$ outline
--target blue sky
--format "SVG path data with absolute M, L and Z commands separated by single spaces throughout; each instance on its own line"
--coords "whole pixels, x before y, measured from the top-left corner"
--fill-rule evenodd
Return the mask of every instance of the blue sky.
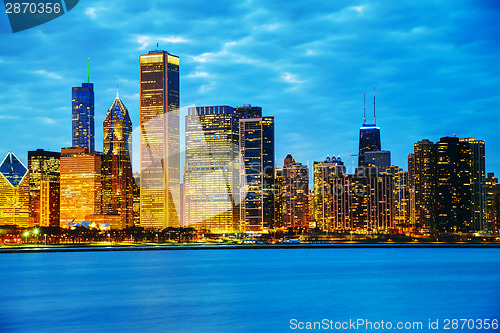
M 25 163 L 28 151 L 40 148 L 56 151 L 71 144 L 71 88 L 87 80 L 87 58 L 91 59 L 91 82 L 95 84 L 96 148 L 102 150 L 102 123 L 119 87 L 120 97 L 129 111 L 134 127 L 139 124 L 139 55 L 159 46 L 181 58 L 181 106 L 229 105 L 234 107 L 246 104 L 262 106 L 264 115 L 275 115 L 277 160 L 280 167 L 287 153 L 291 153 L 298 162 L 311 165 L 329 155 L 340 155 L 348 167 L 358 162 L 356 156 L 359 130 L 363 116 L 363 90 L 367 92 L 368 118 L 373 110 L 373 86 L 376 86 L 377 124 L 381 129 L 382 149 L 392 151 L 392 163 L 407 170 L 407 155 L 413 151 L 413 143 L 426 138 L 434 142 L 445 136 L 475 137 L 486 141 L 486 171 L 500 173 L 500 137 L 498 133 L 500 104 L 500 4 L 495 0 L 398 1 L 272 1 L 186 0 L 164 1 L 110 0 L 82 0 L 74 9 L 61 17 L 38 27 L 12 34 L 5 12 L 0 15 L 0 156 L 12 151 Z

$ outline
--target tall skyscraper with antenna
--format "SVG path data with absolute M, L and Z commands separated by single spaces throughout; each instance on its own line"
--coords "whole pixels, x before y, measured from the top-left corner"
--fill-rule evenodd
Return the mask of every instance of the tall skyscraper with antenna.
M 374 88 L 374 101 L 373 124 L 366 123 L 366 104 L 364 101 L 364 111 L 363 124 L 360 128 L 359 143 L 358 162 L 358 166 L 365 164 L 365 152 L 372 151 L 381 151 L 380 128 L 376 126 L 375 103 L 375 86 Z
M 93 83 L 90 83 L 89 74 L 89 60 L 88 63 L 88 78 L 87 83 L 82 83 L 82 87 L 72 87 L 72 147 L 85 147 L 89 148 L 90 152 L 93 152 L 95 147 L 94 142 L 95 142 L 94 119 L 94 94 Z

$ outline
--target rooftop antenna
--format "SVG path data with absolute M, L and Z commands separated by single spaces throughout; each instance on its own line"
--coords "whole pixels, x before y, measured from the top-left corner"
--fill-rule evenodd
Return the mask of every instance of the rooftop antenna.
M 366 103 L 365 90 L 364 93 L 364 110 L 363 125 L 367 124 L 366 123 Z
M 375 108 L 375 85 L 374 88 L 374 116 L 373 121 L 374 119 L 374 125 L 376 125 L 376 121 Z
M 118 84 L 117 86 L 117 91 L 116 98 L 119 98 L 118 89 Z
M 90 78 L 89 70 L 90 72 L 89 66 L 90 68 L 89 61 L 90 61 L 88 57 L 88 82 L 86 83 L 90 83 L 90 79 L 89 76 Z

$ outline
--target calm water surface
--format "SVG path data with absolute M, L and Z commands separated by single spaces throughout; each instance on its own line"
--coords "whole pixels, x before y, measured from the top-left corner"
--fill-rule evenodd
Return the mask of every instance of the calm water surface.
M 444 330 L 441 322 L 446 318 L 500 318 L 500 249 L 432 248 L 390 248 L 362 249 L 278 249 L 94 252 L 0 254 L 0 332 L 253 332 L 294 332 L 307 330 L 290 329 L 290 320 L 310 322 L 326 319 L 342 322 L 361 318 L 373 321 L 395 322 L 418 321 L 424 324 L 423 332 L 427 332 L 428 319 L 439 320 L 441 327 L 431 332 L 481 332 L 477 330 Z M 367 332 L 377 332 L 373 330 L 358 329 Z M 399 332 L 417 332 L 412 329 Z M 491 329 L 483 332 L 500 332 Z

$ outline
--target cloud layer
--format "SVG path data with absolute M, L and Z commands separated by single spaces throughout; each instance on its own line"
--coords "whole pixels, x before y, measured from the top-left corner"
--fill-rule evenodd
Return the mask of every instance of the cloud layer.
M 357 141 L 363 114 L 363 90 L 367 92 L 368 117 L 372 116 L 373 104 L 372 95 L 375 84 L 377 123 L 381 128 L 382 148 L 391 151 L 393 163 L 406 169 L 406 156 L 413 151 L 413 143 L 426 137 L 434 142 L 445 136 L 474 137 L 485 140 L 487 171 L 500 173 L 500 163 L 498 126 L 500 74 L 499 64 L 500 8 L 494 1 L 404 1 L 397 4 L 384 1 L 353 2 L 349 1 L 295 1 L 287 3 L 267 1 L 162 1 L 139 2 L 130 0 L 88 0 L 58 19 L 33 29 L 12 34 L 6 22 L 1 22 L 0 74 L 0 156 L 12 150 L 25 162 L 27 151 L 39 148 L 55 150 L 71 144 L 71 88 L 87 80 L 87 57 L 91 62 L 90 77 L 96 92 L 96 147 L 102 147 L 102 122 L 119 86 L 121 98 L 131 114 L 134 127 L 139 123 L 139 84 L 138 55 L 159 47 L 179 56 L 181 60 L 181 106 L 225 105 L 238 106 L 249 103 L 263 107 L 264 114 L 276 116 L 276 151 L 278 166 L 289 152 L 300 162 L 311 164 L 330 155 L 340 155 L 348 166 L 356 163 Z

